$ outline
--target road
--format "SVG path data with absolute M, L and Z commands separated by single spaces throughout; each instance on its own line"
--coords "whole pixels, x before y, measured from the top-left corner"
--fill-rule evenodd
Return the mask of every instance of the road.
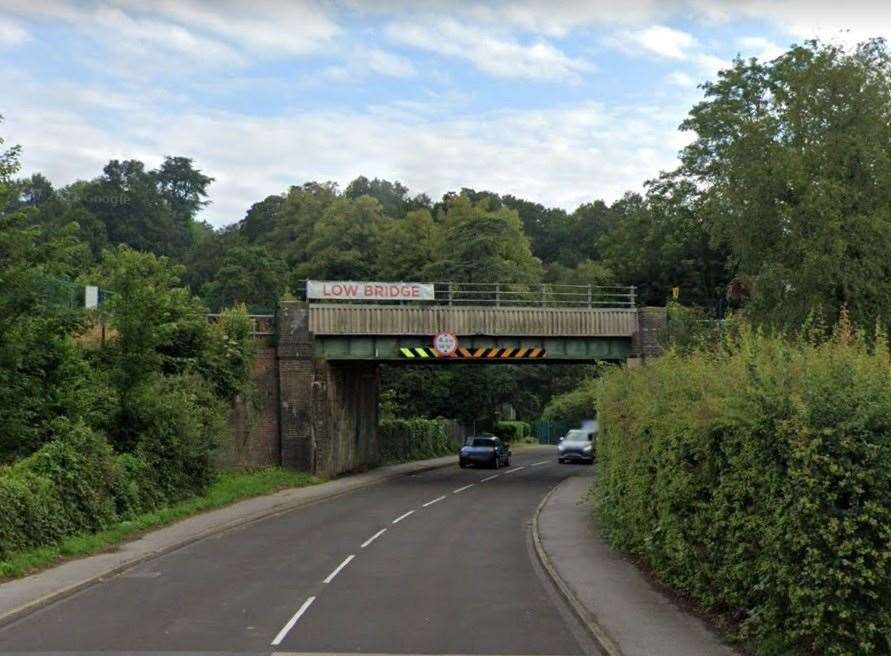
M 536 507 L 546 493 L 568 475 L 581 473 L 581 467 L 558 465 L 553 451 L 533 449 L 515 452 L 511 467 L 498 470 L 442 468 L 392 480 L 222 533 L 143 564 L 0 628 L 0 651 L 263 652 L 418 654 L 575 654 L 598 653 L 538 567 L 531 549 L 529 525 Z

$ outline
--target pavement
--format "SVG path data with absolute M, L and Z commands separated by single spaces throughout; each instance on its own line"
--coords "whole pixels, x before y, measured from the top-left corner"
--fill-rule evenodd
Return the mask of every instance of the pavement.
M 598 639 L 605 653 L 612 656 L 736 656 L 737 652 L 722 642 L 703 621 L 685 612 L 651 585 L 639 570 L 605 542 L 593 517 L 591 503 L 587 496 L 593 480 L 589 474 L 568 478 L 553 490 L 542 504 L 536 519 L 536 537 L 545 557 L 545 565 L 557 579 L 558 586 Z

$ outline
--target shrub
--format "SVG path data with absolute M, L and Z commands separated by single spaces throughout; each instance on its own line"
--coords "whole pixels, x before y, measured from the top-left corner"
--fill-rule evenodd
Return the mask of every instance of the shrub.
M 819 343 L 783 340 L 741 329 L 718 350 L 693 352 L 685 357 L 673 351 L 643 368 L 615 370 L 606 375 L 597 389 L 601 432 L 598 447 L 600 470 L 595 486 L 598 511 L 609 538 L 617 546 L 644 557 L 662 580 L 691 594 L 707 607 L 737 622 L 740 636 L 771 646 L 772 654 L 888 654 L 891 650 L 891 363 L 883 337 L 873 345 L 841 325 L 832 339 Z
M 214 453 L 218 445 L 218 436 L 222 434 L 225 409 L 202 378 L 195 376 L 159 377 L 141 388 L 134 401 L 134 419 L 139 437 L 136 449 L 136 456 L 144 462 L 150 472 L 151 492 L 142 492 L 146 497 L 161 501 L 175 501 L 204 491 L 215 475 Z M 137 469 L 131 471 L 142 478 L 145 484 L 144 472 Z
M 72 424 L 64 420 L 57 420 L 54 425 L 55 439 L 28 458 L 20 462 L 16 467 L 25 469 L 51 482 L 61 503 L 68 526 L 81 530 L 95 531 L 104 528 L 117 518 L 113 492 L 117 476 L 116 465 L 112 449 L 106 440 L 83 424 Z
M 11 466 L 0 468 L 0 558 L 18 550 L 53 543 L 66 535 L 103 528 L 117 519 L 113 490 L 117 480 L 117 467 L 111 448 L 103 438 L 81 423 L 54 422 L 55 438 L 33 454 Z
M 531 435 L 529 424 L 522 421 L 498 421 L 495 425 L 495 433 L 506 442 L 513 443 L 518 443 L 523 441 Z
M 409 461 L 446 455 L 454 453 L 456 448 L 449 438 L 444 421 L 415 418 L 413 419 L 390 419 L 382 421 L 378 428 L 378 436 L 381 447 L 381 457 L 384 462 L 392 462 Z

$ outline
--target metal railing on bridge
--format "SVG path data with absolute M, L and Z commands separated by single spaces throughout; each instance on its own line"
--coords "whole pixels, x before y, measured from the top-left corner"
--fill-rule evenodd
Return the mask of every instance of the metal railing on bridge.
M 430 282 L 424 284 L 433 285 L 435 292 L 433 300 L 416 301 L 347 298 L 341 299 L 309 299 L 316 303 L 367 303 L 397 305 L 425 305 L 522 307 L 575 308 L 636 308 L 635 286 L 597 285 L 502 283 Z M 307 285 L 304 281 L 296 295 L 302 300 L 307 300 L 306 291 Z

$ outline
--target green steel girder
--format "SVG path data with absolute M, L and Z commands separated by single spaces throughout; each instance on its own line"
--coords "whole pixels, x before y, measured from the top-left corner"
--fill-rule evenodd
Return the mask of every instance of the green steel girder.
M 458 338 L 462 347 L 473 348 L 486 347 L 527 348 L 536 347 L 545 349 L 545 357 L 533 360 L 505 359 L 502 364 L 541 363 L 557 361 L 591 362 L 600 360 L 623 361 L 630 355 L 632 340 L 628 337 L 581 337 L 547 338 L 525 337 L 521 338 L 476 336 Z M 399 348 L 404 347 L 431 347 L 431 336 L 338 336 L 323 335 L 315 337 L 314 357 L 335 360 L 367 360 L 414 363 L 458 363 L 465 362 L 492 363 L 492 360 L 478 360 L 459 358 L 447 358 L 427 360 L 408 360 L 400 355 Z

